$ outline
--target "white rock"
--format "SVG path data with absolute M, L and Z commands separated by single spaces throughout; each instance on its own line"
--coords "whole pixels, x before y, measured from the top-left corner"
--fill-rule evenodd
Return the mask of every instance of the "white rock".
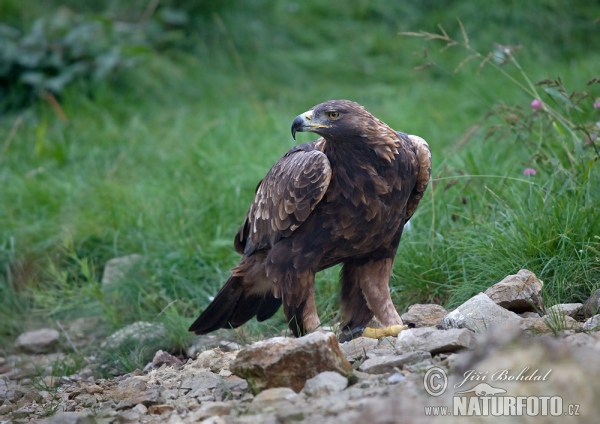
M 329 395 L 329 394 L 344 390 L 348 384 L 348 379 L 336 372 L 329 371 L 325 371 L 307 380 L 302 391 L 306 395 L 315 397 L 320 396 Z
M 426 351 L 435 354 L 443 352 L 453 352 L 464 349 L 470 349 L 474 347 L 476 341 L 475 334 L 470 330 L 464 328 L 458 329 L 440 330 L 430 327 L 423 327 L 402 331 L 398 336 L 396 344 L 396 348 L 402 352 L 419 351 Z
M 595 315 L 587 320 L 583 325 L 583 330 L 588 332 L 593 331 L 599 330 L 600 328 L 600 314 L 596 315 Z
M 516 274 L 508 276 L 501 281 L 488 288 L 485 293 L 493 302 L 506 309 L 516 312 L 520 312 L 542 310 L 542 294 L 543 283 L 530 271 L 523 269 Z
M 583 303 L 567 303 L 565 304 L 559 304 L 551 306 L 546 312 L 547 315 L 550 315 L 560 313 L 564 315 L 568 316 L 572 318 L 576 318 L 576 317 L 583 308 Z
M 439 324 L 448 313 L 446 309 L 439 305 L 435 304 L 416 304 L 409 307 L 407 312 L 400 317 L 405 325 L 413 324 L 417 327 L 432 326 Z
M 54 344 L 58 342 L 59 338 L 59 332 L 53 329 L 44 328 L 39 330 L 27 332 L 20 335 L 15 342 L 15 347 L 27 352 L 36 354 L 45 353 L 51 350 Z
M 518 315 L 499 306 L 495 303 L 484 292 L 479 294 L 468 300 L 446 316 L 443 321 L 444 328 L 468 328 L 478 333 L 482 333 L 486 331 L 491 327 L 495 325 L 503 325 L 507 323 L 513 323 L 516 325 L 520 324 L 521 319 Z
M 253 400 L 249 408 L 249 412 L 256 412 L 261 411 L 267 408 L 279 408 L 288 407 L 303 401 L 302 397 L 289 388 L 285 387 L 279 387 L 265 390 L 257 395 Z
M 371 374 L 381 374 L 393 371 L 394 367 L 401 368 L 405 365 L 411 364 L 423 361 L 431 358 L 431 354 L 427 351 L 413 351 L 411 352 L 406 352 L 400 355 L 390 355 L 375 357 L 366 360 L 360 365 L 359 370 Z
M 347 359 L 352 362 L 359 358 L 366 356 L 368 352 L 376 348 L 378 344 L 378 339 L 371 338 L 365 337 L 359 337 L 341 344 L 339 345 L 342 352 Z

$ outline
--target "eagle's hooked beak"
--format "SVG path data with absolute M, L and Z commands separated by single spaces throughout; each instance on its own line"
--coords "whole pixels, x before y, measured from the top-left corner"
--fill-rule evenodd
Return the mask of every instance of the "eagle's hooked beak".
M 310 110 L 297 116 L 294 120 L 292 124 L 291 130 L 294 141 L 296 138 L 296 132 L 300 132 L 313 131 L 320 128 L 326 128 L 329 126 L 313 122 L 313 112 L 314 111 Z

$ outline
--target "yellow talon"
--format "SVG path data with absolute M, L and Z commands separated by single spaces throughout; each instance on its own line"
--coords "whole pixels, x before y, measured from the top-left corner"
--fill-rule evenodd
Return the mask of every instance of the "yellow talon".
M 366 327 L 362 335 L 363 337 L 374 338 L 378 339 L 383 337 L 390 336 L 396 337 L 401 331 L 408 329 L 408 327 L 404 325 L 393 325 L 383 328 L 376 328 Z

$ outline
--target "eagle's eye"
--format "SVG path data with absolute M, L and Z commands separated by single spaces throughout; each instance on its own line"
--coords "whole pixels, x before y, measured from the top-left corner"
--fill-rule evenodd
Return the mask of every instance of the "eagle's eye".
M 329 119 L 333 119 L 334 120 L 339 118 L 339 112 L 335 111 L 328 111 L 327 113 L 326 111 L 326 115 Z

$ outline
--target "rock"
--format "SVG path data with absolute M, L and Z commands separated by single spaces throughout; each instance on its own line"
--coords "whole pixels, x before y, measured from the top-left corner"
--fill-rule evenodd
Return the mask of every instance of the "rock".
M 229 341 L 224 340 L 220 342 L 219 347 L 225 352 L 229 352 L 236 351 L 240 349 L 240 345 L 237 343 Z
M 87 387 L 86 390 L 89 394 L 94 394 L 98 393 L 99 394 L 104 392 L 104 390 L 101 386 L 94 384 Z
M 224 352 L 219 348 L 215 348 L 213 349 L 204 351 L 198 355 L 197 359 L 194 361 L 193 366 L 197 368 L 203 368 L 211 371 L 214 373 L 218 373 L 223 370 L 230 370 L 230 363 L 237 357 L 237 352 Z
M 360 365 L 359 370 L 371 374 L 381 374 L 393 371 L 395 367 L 400 368 L 405 365 L 420 362 L 431 358 L 431 353 L 428 351 L 409 351 L 411 352 L 406 352 L 400 355 L 394 355 L 375 357 L 366 360 Z
M 144 415 L 148 413 L 148 408 L 144 405 L 140 403 L 141 404 L 136 405 L 132 410 L 140 414 L 140 415 Z
M 403 382 L 406 378 L 403 373 L 396 372 L 387 378 L 388 383 L 393 384 L 397 384 Z
M 439 305 L 435 304 L 416 304 L 409 307 L 407 312 L 402 315 L 401 318 L 404 324 L 410 326 L 411 324 L 417 327 L 435 326 L 441 323 L 443 319 L 448 313 L 446 309 Z
M 59 340 L 59 332 L 53 329 L 44 328 L 39 330 L 27 332 L 20 335 L 15 342 L 15 347 L 25 352 L 37 354 L 46 353 L 52 350 L 52 349 Z
M 130 423 L 138 423 L 140 420 L 140 414 L 136 411 L 132 409 L 128 410 L 127 410 L 120 413 L 117 418 L 117 422 L 121 424 Z
M 118 283 L 124 279 L 129 271 L 136 266 L 138 266 L 142 259 L 142 256 L 138 254 L 134 254 L 125 256 L 114 258 L 106 262 L 102 278 L 102 284 L 104 287 Z
M 126 348 L 128 344 L 134 344 L 141 343 L 145 346 L 156 344 L 168 344 L 169 334 L 164 325 L 160 323 L 158 324 L 140 321 L 126 326 L 109 336 L 102 344 L 102 346 L 111 349 L 117 349 Z
M 522 318 L 520 322 L 520 329 L 523 331 L 533 335 L 540 334 L 548 333 L 552 331 L 548 326 L 545 318 L 541 317 L 534 318 Z
M 101 344 L 102 348 L 98 360 L 102 364 L 109 366 L 114 366 L 114 352 L 119 352 L 121 355 L 130 357 L 132 361 L 142 361 L 142 363 L 147 363 L 151 361 L 153 357 L 152 353 L 162 349 L 168 349 L 170 346 L 170 336 L 165 326 L 161 323 L 152 323 L 140 321 L 129 325 L 114 333 L 110 336 Z M 116 366 L 116 372 L 120 373 L 125 371 Z
M 542 296 L 541 295 L 543 284 L 532 272 L 522 269 L 517 274 L 508 276 L 501 281 L 488 288 L 484 293 L 495 303 L 504 308 L 515 312 L 538 311 L 543 309 Z
M 274 387 L 291 387 L 295 392 L 299 392 L 304 386 L 306 380 L 324 371 L 335 371 L 341 374 L 346 375 L 352 372 L 352 367 L 340 350 L 337 339 L 333 333 L 326 333 L 316 332 L 296 339 L 280 337 L 258 342 L 240 351 L 230 367 L 233 373 L 248 380 L 251 387 L 258 391 Z
M 7 402 L 1 405 L 0 408 L 0 416 L 7 415 L 14 411 L 16 409 L 16 405 L 13 404 L 9 401 L 7 401 Z
M 168 366 L 177 365 L 183 365 L 183 362 L 178 358 L 162 350 L 158 350 L 155 354 L 153 360 L 144 367 L 144 372 L 154 368 L 158 368 L 164 365 L 170 365 Z
M 597 289 L 584 303 L 581 312 L 586 320 L 587 319 L 599 313 L 600 313 L 600 289 Z
M 560 314 L 568 316 L 572 318 L 576 318 L 578 314 L 582 311 L 583 305 L 582 303 L 569 303 L 565 304 L 559 304 L 551 306 L 546 312 L 546 315 L 553 315 Z
M 307 380 L 302 391 L 306 395 L 314 397 L 325 396 L 344 390 L 348 385 L 348 379 L 336 372 L 329 371 L 325 371 Z
M 187 396 L 192 397 L 200 397 L 212 394 L 212 390 L 221 385 L 222 378 L 213 372 L 207 371 L 200 371 L 183 378 L 180 387 L 182 389 L 191 389 Z
M 29 390 L 23 397 L 17 401 L 17 408 L 22 408 L 27 405 L 29 405 L 35 402 L 39 404 L 43 401 L 43 398 L 40 393 L 36 390 Z
M 344 343 L 339 344 L 340 349 L 344 356 L 351 362 L 353 362 L 358 359 L 366 357 L 368 352 L 373 349 L 378 345 L 378 340 L 376 339 L 364 337 L 359 337 Z
M 153 415 L 161 415 L 167 412 L 173 411 L 175 409 L 173 405 L 166 404 L 162 404 L 160 405 L 153 405 L 148 408 L 149 413 Z
M 587 332 L 595 331 L 599 329 L 600 329 L 600 314 L 596 315 L 595 315 L 587 320 L 583 325 L 583 330 Z
M 159 391 L 155 388 L 148 389 L 146 384 L 141 377 L 131 377 L 123 381 L 122 380 L 114 390 L 109 391 L 108 395 L 119 402 L 117 409 L 124 409 L 133 407 L 139 404 L 143 404 L 147 407 L 154 404 L 158 403 L 159 397 Z
M 97 422 L 91 413 L 87 412 L 64 412 L 62 413 L 58 413 L 51 417 L 38 421 L 38 424 L 96 424 Z
M 467 328 L 478 333 L 482 333 L 488 330 L 491 326 L 498 325 L 502 325 L 508 322 L 513 322 L 518 325 L 521 319 L 518 315 L 499 306 L 495 303 L 485 293 L 480 293 L 473 297 L 448 314 L 443 320 L 442 328 Z
M 543 317 L 521 319 L 520 328 L 527 333 L 535 335 L 536 334 L 540 334 L 552 332 L 557 333 L 563 330 L 579 329 L 582 325 L 572 318 L 562 314 L 560 315 L 547 315 Z
M 229 402 L 212 402 L 203 402 L 200 408 L 192 412 L 189 417 L 189 422 L 198 422 L 207 418 L 214 416 L 218 416 L 229 415 L 233 408 L 233 404 Z
M 271 388 L 263 391 L 254 398 L 249 408 L 249 412 L 256 412 L 264 410 L 268 408 L 277 408 L 281 409 L 286 407 L 290 407 L 302 401 L 302 397 L 290 388 L 284 387 L 279 387 L 277 388 Z
M 444 352 L 453 352 L 465 349 L 470 349 L 474 347 L 476 341 L 475 334 L 470 330 L 463 328 L 459 329 L 439 330 L 429 327 L 424 327 L 406 330 L 400 333 L 397 338 L 396 347 L 400 352 L 421 351 L 425 351 L 429 352 L 433 355 Z

